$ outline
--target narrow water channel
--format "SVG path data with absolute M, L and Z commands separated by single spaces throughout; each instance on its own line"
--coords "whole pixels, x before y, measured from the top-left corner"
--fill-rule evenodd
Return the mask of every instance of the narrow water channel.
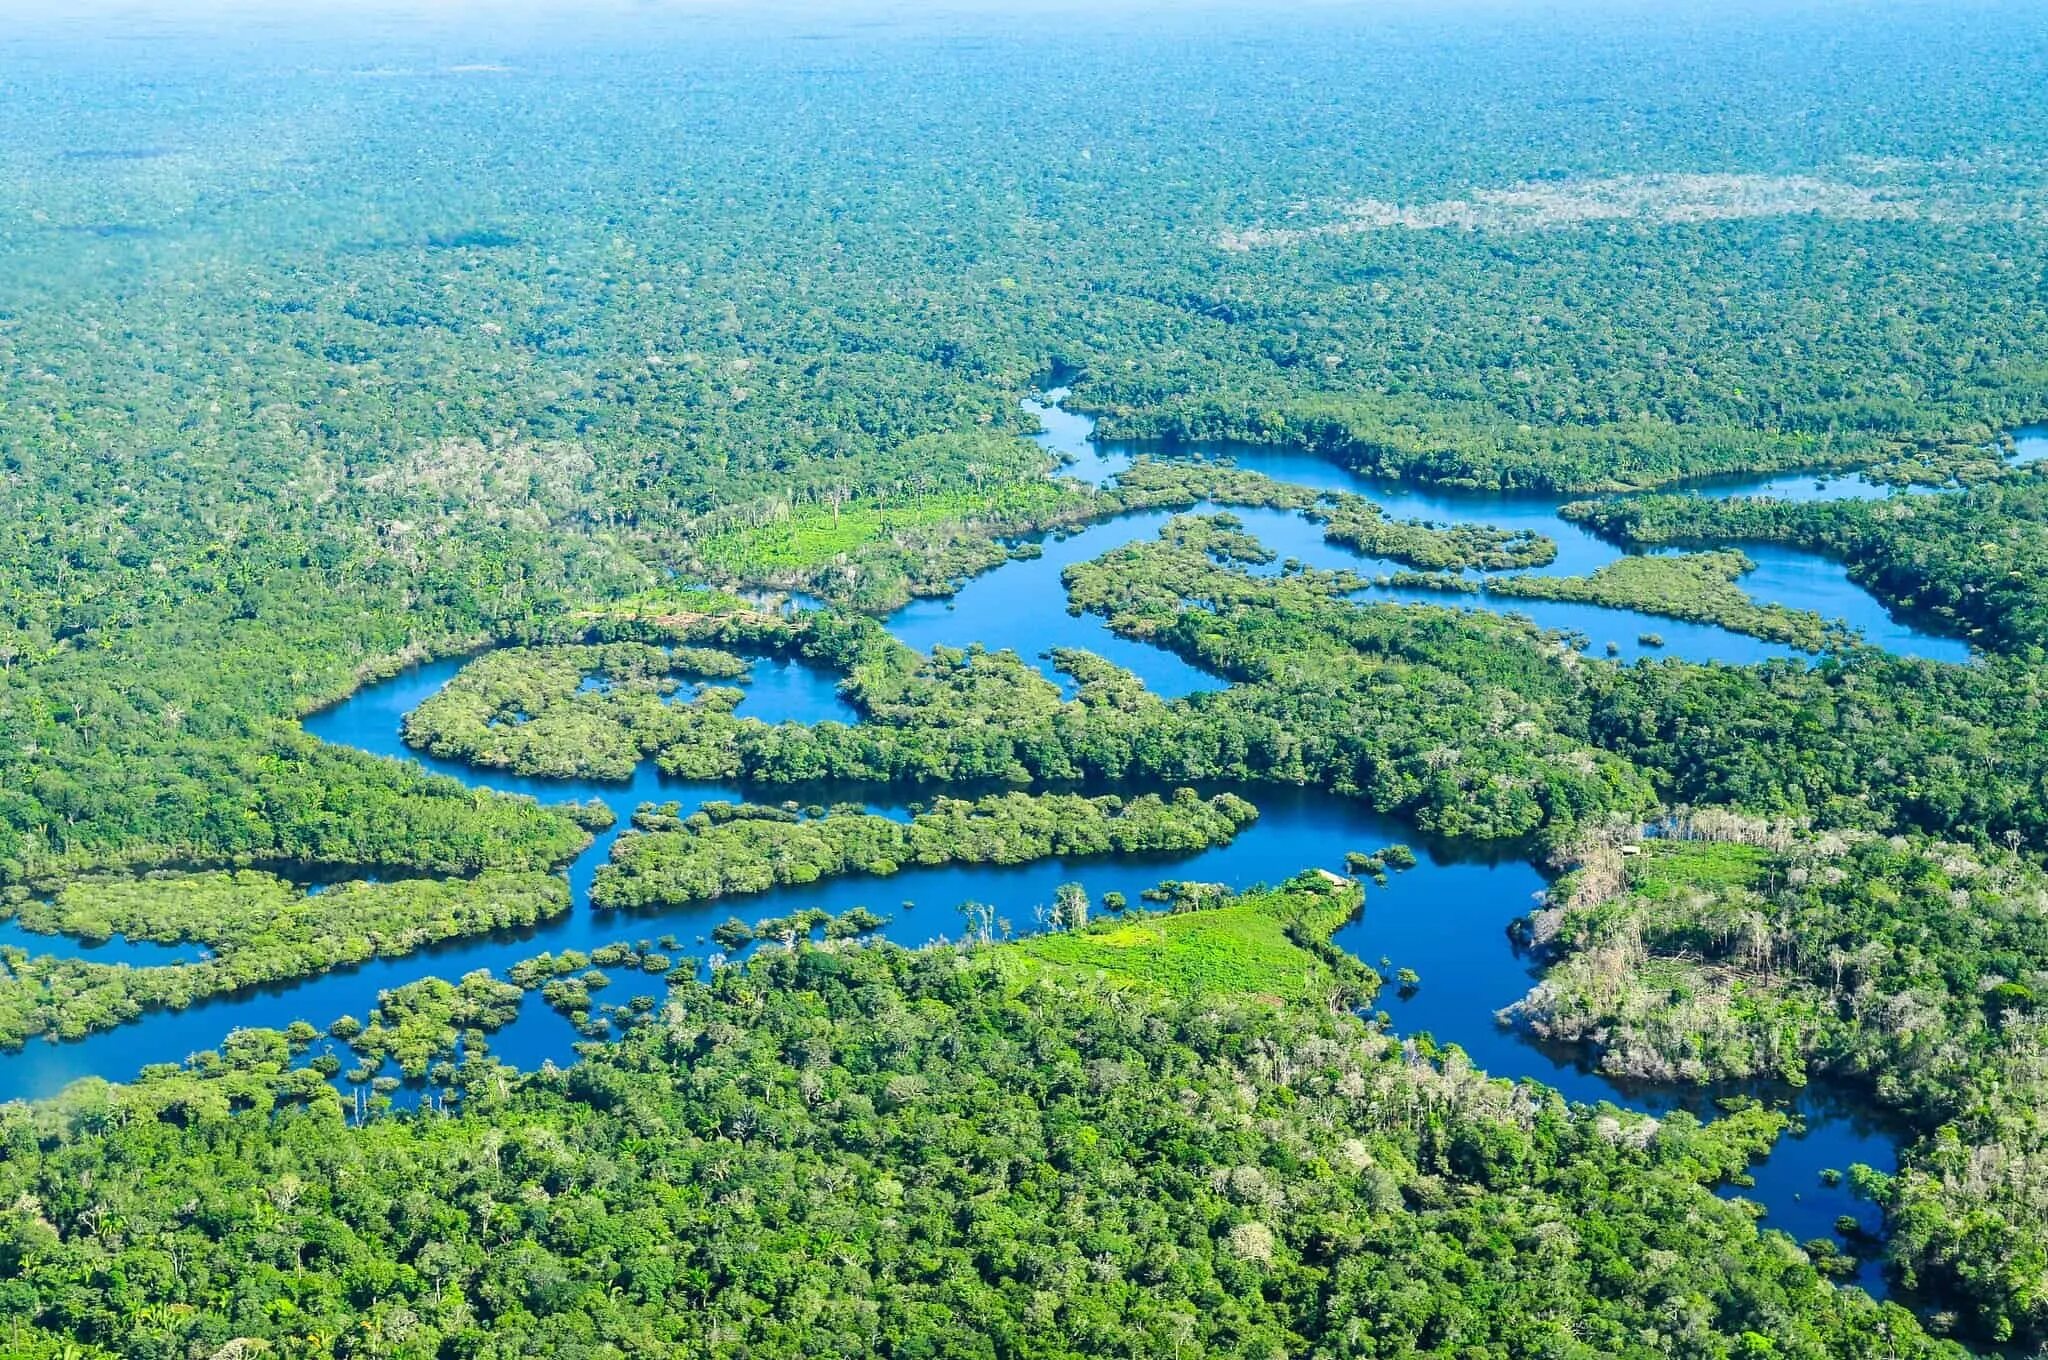
M 1070 460 L 1065 473 L 1100 486 L 1142 456 L 1222 458 L 1282 482 L 1361 495 L 1379 504 L 1391 518 L 1447 524 L 1472 523 L 1547 536 L 1558 545 L 1555 561 L 1527 575 L 1584 576 L 1626 555 L 1623 549 L 1557 514 L 1561 505 L 1584 497 L 1535 493 L 1509 494 L 1426 487 L 1365 477 L 1318 455 L 1282 447 L 1215 443 L 1180 448 L 1092 443 L 1093 421 L 1057 406 L 1037 404 L 1043 447 Z M 1787 647 L 1722 629 L 1635 611 L 1556 601 L 1466 598 L 1434 592 L 1375 587 L 1361 599 L 1492 610 L 1529 616 L 1542 627 L 1584 635 L 1589 649 L 1603 653 L 1611 641 L 1623 660 L 1649 655 L 1740 664 L 1800 654 Z M 1902 655 L 1961 664 L 1969 659 L 1969 645 L 1895 616 L 1849 577 L 1845 565 L 1819 555 L 1770 544 L 1743 544 L 1742 551 L 1758 565 L 1739 584 L 1757 602 L 1807 610 L 1848 625 L 1872 645 Z M 1360 555 L 1323 541 L 1318 525 L 1290 512 L 1231 509 L 1275 553 L 1324 569 L 1347 568 L 1369 578 L 1401 570 L 1401 563 Z M 1899 492 L 1856 475 L 1803 473 L 1720 478 L 1671 490 L 1721 499 L 1762 495 L 1791 500 L 1878 499 Z M 2048 457 L 2048 426 L 2017 431 L 2015 465 Z M 1106 551 L 1105 540 L 1133 537 L 1102 532 L 1141 518 L 1129 517 L 1082 533 L 1095 545 L 1078 560 Z M 1664 647 L 1647 647 L 1638 640 L 1645 634 L 1662 635 Z M 1021 592 L 1014 563 L 1005 597 Z M 1147 527 L 1166 521 L 1161 512 Z
M 988 902 L 1017 932 L 1035 930 L 1059 883 L 1078 879 L 1097 900 L 1112 890 L 1132 898 L 1165 877 L 1252 886 L 1317 866 L 1341 870 L 1346 852 L 1417 840 L 1412 830 L 1317 790 L 1248 789 L 1262 816 L 1232 844 L 1190 855 L 911 870 L 888 879 L 848 878 L 642 916 L 597 913 L 588 906 L 591 879 L 639 804 L 674 800 L 690 811 L 705 801 L 747 796 L 731 785 L 666 778 L 648 761 L 626 782 L 520 778 L 415 753 L 400 741 L 400 719 L 448 681 L 463 663 L 451 658 L 411 669 L 305 721 L 311 735 L 380 756 L 408 760 L 470 786 L 553 801 L 601 799 L 619 819 L 567 868 L 574 906 L 567 915 L 525 930 L 472 939 L 150 1016 L 137 1024 L 70 1043 L 39 1043 L 0 1059 L 0 1099 L 49 1095 L 81 1076 L 129 1080 L 144 1066 L 215 1046 L 230 1029 L 367 1014 L 379 990 L 422 978 L 506 967 L 540 953 L 643 940 L 679 957 L 711 955 L 710 928 L 730 915 L 751 922 L 814 906 L 836 913 L 861 905 L 888 919 L 883 936 L 910 947 L 960 935 L 960 902 Z M 1399 1031 L 1457 1044 L 1494 1076 L 1541 1079 L 1577 1101 L 1606 1101 L 1659 1115 L 1684 1106 L 1712 1115 L 1698 1091 L 1624 1088 L 1503 1028 L 1492 1017 L 1531 985 L 1530 966 L 1510 948 L 1505 928 L 1545 886 L 1529 863 L 1466 858 L 1447 848 L 1418 845 L 1421 864 L 1368 891 L 1365 912 L 1336 938 L 1365 961 L 1416 970 L 1420 988 L 1381 996 Z M 1167 698 L 1223 683 L 1159 649 L 1112 636 L 1098 618 L 1068 615 L 1059 575 L 1065 566 L 1154 533 L 1171 515 L 1144 511 L 1044 543 L 1044 556 L 1014 561 L 969 583 L 951 601 L 915 601 L 886 622 L 910 646 L 986 644 L 1037 657 L 1053 646 L 1086 647 L 1127 667 Z M 1876 1210 L 1821 1182 L 1821 1171 L 1861 1162 L 1889 1170 L 1896 1165 L 1896 1141 L 1863 1111 L 1810 1090 L 1786 1097 L 1807 1126 L 1754 1169 L 1755 1186 L 1739 1192 L 1767 1208 L 1766 1222 L 1802 1240 L 1831 1235 L 1841 1214 L 1875 1231 Z M 1619 550 L 1556 517 L 1556 499 L 1458 496 L 1366 482 L 1324 461 L 1280 450 L 1218 449 L 1279 479 L 1370 495 L 1396 516 L 1479 521 L 1546 533 L 1560 543 L 1555 572 L 1582 573 L 1618 556 Z M 1835 564 L 1807 554 L 1750 551 L 1760 568 L 1743 582 L 1758 597 L 1848 620 L 1877 645 L 1938 660 L 1966 661 L 1967 648 L 1893 619 Z M 1503 607 L 1631 652 L 1639 632 L 1661 632 L 1667 655 L 1740 663 L 1789 654 L 1786 649 L 1712 628 L 1595 607 L 1481 599 L 1475 607 Z M 770 721 L 854 721 L 833 675 L 787 661 L 760 661 L 747 679 L 740 713 Z M 1317 525 L 1289 512 L 1238 511 L 1250 530 L 1281 556 L 1372 575 L 1391 567 L 1324 543 Z M 574 1061 L 577 1037 L 567 1021 L 530 996 L 515 1023 L 491 1038 L 492 1051 L 521 1068 Z M 1099 482 L 1128 464 L 1132 451 L 1093 446 L 1090 421 L 1053 405 L 1040 408 L 1046 445 L 1073 459 L 1067 471 Z M 196 951 L 118 940 L 92 945 L 29 933 L 0 922 L 0 945 L 143 966 L 192 957 Z M 776 789 L 771 796 L 809 802 L 860 801 L 883 815 L 909 816 L 911 795 L 867 788 Z M 1721 484 L 1703 494 L 1728 495 L 1805 487 L 1815 494 L 1882 494 L 1882 488 L 1808 477 Z M 598 999 L 609 1006 L 663 990 L 661 978 L 617 969 Z M 2020 458 L 2048 456 L 2048 431 L 2021 431 Z M 1861 1283 L 1882 1287 L 1868 1266 Z

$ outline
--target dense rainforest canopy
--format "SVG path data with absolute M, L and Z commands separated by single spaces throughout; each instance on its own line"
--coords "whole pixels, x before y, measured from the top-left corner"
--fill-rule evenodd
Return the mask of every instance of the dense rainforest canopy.
M 0 911 L 30 936 L 141 940 L 186 952 L 135 969 L 0 944 L 0 1048 L 128 1025 L 230 993 L 557 918 L 573 908 L 564 866 L 614 829 L 596 900 L 623 912 L 853 873 L 1222 845 L 1254 822 L 1260 790 L 1304 785 L 1401 818 L 1434 843 L 1545 858 L 1568 875 L 1522 929 L 1545 978 L 1508 1018 L 1630 1076 L 1841 1083 L 1905 1122 L 1904 1163 L 1859 1177 L 1886 1215 L 1889 1276 L 1924 1316 L 1841 1285 L 1828 1242 L 1794 1243 L 1716 1194 L 1784 1124 L 1764 1107 L 1657 1122 L 1502 1083 L 1362 1012 L 1379 980 L 1326 941 L 1355 899 L 1320 879 L 1235 899 L 1183 884 L 1162 913 L 1102 922 L 1076 887 L 1036 939 L 911 951 L 869 942 L 879 915 L 736 923 L 727 967 L 648 941 L 386 990 L 333 1030 L 239 1031 L 190 1063 L 0 1111 L 0 1345 L 28 1355 L 819 1355 L 1937 1355 L 1949 1340 L 2048 1343 L 2048 1137 L 2040 1118 L 2048 747 L 2043 477 L 2004 460 L 2009 431 L 2048 418 L 2048 22 L 2034 5 L 1746 10 L 875 15 L 661 10 L 473 21 L 394 15 L 377 38 L 338 20 L 24 20 L 0 66 Z M 1160 532 L 1064 570 L 1065 605 L 1196 666 L 1216 687 L 1170 700 L 1098 655 L 905 647 L 874 616 L 1044 548 L 1034 535 L 1154 511 Z M 482 655 L 404 722 L 412 748 L 484 769 L 623 782 L 639 768 L 744 785 L 754 804 L 639 813 L 497 795 L 308 736 L 298 719 L 415 660 Z M 1581 497 L 1568 518 L 1645 554 L 1571 577 L 1544 534 L 1403 520 L 1371 502 L 1179 455 L 1193 441 L 1288 447 L 1407 484 Z M 1604 660 L 1525 620 L 1455 606 L 1498 596 L 1619 606 L 1784 641 L 1813 654 L 1760 666 Z M 1742 587 L 1761 544 L 1826 553 L 1881 600 L 1975 645 L 1967 667 L 1892 656 Z M 1021 399 L 1050 386 L 1155 456 L 1105 486 L 1060 476 Z M 1230 509 L 1303 515 L 1321 539 L 1441 591 L 1443 607 L 1358 600 L 1367 576 L 1282 561 Z M 523 988 L 611 1043 L 569 1069 L 518 1075 L 487 1055 Z M 740 714 L 737 684 L 762 655 L 831 671 L 853 720 L 773 724 Z M 1910 495 L 1824 503 L 1651 494 L 1700 476 L 1855 468 Z M 909 791 L 914 814 L 780 806 L 826 780 Z M 330 1078 L 390 1063 L 437 1098 L 346 1106 Z M 605 1008 L 606 969 L 670 978 L 666 1003 Z
M 377 1121 L 346 1133 L 333 1088 L 288 1073 L 289 1037 L 253 1031 L 204 1071 L 162 1073 L 131 1087 L 80 1086 L 54 1105 L 2 1113 L 5 1293 L 16 1328 L 37 1309 L 61 1331 L 130 1356 L 172 1355 L 262 1336 L 284 1354 L 657 1354 L 682 1350 L 762 1355 L 1485 1355 L 1945 1356 L 1905 1309 L 1836 1287 L 1784 1239 L 1759 1236 L 1747 1211 L 1710 1193 L 1777 1125 L 1760 1107 L 1704 1126 L 1580 1109 L 1415 1051 L 1320 1003 L 1341 982 L 1309 945 L 1349 908 L 1342 890 L 1305 886 L 1180 916 L 1145 950 L 1100 932 L 970 950 L 800 950 L 673 990 L 665 1018 L 567 1070 L 511 1084 L 487 1057 L 463 1064 L 461 1116 Z M 456 1012 L 488 1003 L 470 991 L 423 1004 Z M 174 1289 L 191 1304 L 142 1303 Z

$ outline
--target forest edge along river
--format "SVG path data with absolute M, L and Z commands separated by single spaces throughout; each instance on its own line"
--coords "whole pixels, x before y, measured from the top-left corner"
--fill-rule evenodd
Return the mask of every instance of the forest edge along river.
M 305 730 L 323 740 L 415 764 L 468 785 L 555 803 L 596 798 L 617 816 L 568 867 L 570 912 L 526 928 L 459 940 L 290 982 L 215 998 L 66 1043 L 36 1043 L 0 1058 L 0 1098 L 48 1096 L 82 1076 L 129 1080 L 144 1066 L 215 1047 L 231 1029 L 366 1014 L 383 988 L 487 968 L 500 976 L 521 959 L 657 935 L 678 937 L 678 953 L 702 955 L 713 924 L 732 914 L 749 923 L 813 906 L 835 914 L 863 906 L 888 919 L 879 936 L 911 947 L 960 933 L 959 903 L 979 900 L 1022 927 L 1069 880 L 1133 899 L 1165 877 L 1222 882 L 1236 888 L 1283 880 L 1308 867 L 1342 868 L 1345 851 L 1419 840 L 1413 829 L 1320 790 L 1243 788 L 1261 816 L 1229 843 L 1191 854 L 909 869 L 888 878 L 843 877 L 644 916 L 591 910 L 591 880 L 642 803 L 676 801 L 686 813 L 708 801 L 746 796 L 731 784 L 670 778 L 644 760 L 627 781 L 525 778 L 435 758 L 402 743 L 400 721 L 467 664 L 458 656 L 413 667 L 307 719 Z M 1533 984 L 1533 969 L 1511 946 L 1505 928 L 1545 890 L 1544 876 L 1522 860 L 1469 858 L 1454 847 L 1425 845 L 1418 866 L 1368 890 L 1364 913 L 1337 933 L 1336 942 L 1367 961 L 1417 973 L 1421 985 L 1381 994 L 1400 1034 L 1430 1034 L 1494 1076 L 1541 1080 L 1575 1101 L 1607 1102 L 1658 1116 L 1683 1108 L 1711 1115 L 1713 1092 L 1618 1085 L 1573 1056 L 1550 1053 L 1494 1018 Z M 967 582 L 950 598 L 915 600 L 885 620 L 891 633 L 917 650 L 978 643 L 1038 660 L 1051 647 L 1082 647 L 1127 668 L 1166 699 L 1224 683 L 1163 650 L 1113 634 L 1099 617 L 1066 613 L 1063 568 L 1155 533 L 1173 512 L 1137 511 L 1043 540 L 1040 555 L 1019 557 Z M 1832 1235 L 1845 1214 L 1871 1233 L 1881 1226 L 1877 1211 L 1821 1175 L 1857 1163 L 1895 1169 L 1896 1137 L 1854 1103 L 1813 1088 L 1762 1093 L 1786 1103 L 1804 1122 L 1753 1169 L 1754 1185 L 1730 1188 L 1766 1209 L 1765 1223 L 1802 1241 Z M 1367 495 L 1395 518 L 1479 522 L 1551 536 L 1559 550 L 1543 574 L 1583 574 L 1622 556 L 1621 550 L 1557 515 L 1558 498 L 1462 493 L 1369 481 L 1319 457 L 1280 449 L 1235 447 L 1185 451 L 1228 458 L 1284 482 Z M 1370 589 L 1362 597 L 1517 612 L 1630 657 L 1647 654 L 1640 635 L 1662 634 L 1661 655 L 1739 663 L 1796 655 L 1788 648 L 1714 627 L 1590 605 Z M 1741 584 L 1757 598 L 1844 620 L 1875 646 L 1941 661 L 1967 661 L 1968 647 L 1894 618 L 1834 563 L 1804 552 L 1749 548 L 1757 567 Z M 738 713 L 771 722 L 858 721 L 831 674 L 787 659 L 760 658 L 751 667 Z M 1290 510 L 1232 509 L 1248 530 L 1280 557 L 1368 576 L 1394 566 L 1325 542 L 1318 524 Z M 1141 450 L 1093 443 L 1092 422 L 1054 403 L 1032 405 L 1047 428 L 1038 440 L 1065 461 L 1064 473 L 1098 484 L 1122 471 Z M 580 1036 L 563 1016 L 529 997 L 516 1020 L 490 1037 L 491 1052 L 519 1068 L 574 1061 Z M 0 923 L 0 946 L 143 965 L 189 959 L 193 949 L 113 939 L 99 945 L 30 934 L 13 921 Z M 1830 473 L 1721 482 L 1706 494 L 1883 495 L 1886 488 Z M 801 802 L 857 801 L 884 815 L 906 817 L 916 793 L 868 789 L 777 789 Z M 618 1005 L 665 990 L 661 975 L 617 968 L 602 1000 Z M 2048 434 L 2021 431 L 2019 462 L 2048 455 Z M 1881 1290 L 1879 1274 L 1866 1263 L 1857 1281 Z

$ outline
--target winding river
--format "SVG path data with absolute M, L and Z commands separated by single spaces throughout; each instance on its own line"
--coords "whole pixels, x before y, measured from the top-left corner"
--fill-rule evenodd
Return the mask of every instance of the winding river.
M 910 870 L 888 879 L 846 878 L 641 917 L 595 913 L 588 905 L 592 876 L 641 802 L 745 797 L 731 785 L 669 779 L 646 762 L 628 782 L 527 779 L 419 755 L 399 741 L 399 720 L 460 669 L 459 657 L 415 667 L 305 721 L 313 736 L 443 773 L 469 786 L 557 801 L 598 798 L 619 816 L 567 869 L 574 905 L 566 916 L 525 930 L 460 941 L 283 985 L 223 997 L 71 1043 L 38 1043 L 0 1058 L 0 1099 L 50 1095 L 81 1076 L 130 1079 L 144 1066 L 215 1046 L 230 1029 L 367 1014 L 379 990 L 429 976 L 504 968 L 537 953 L 644 940 L 677 955 L 708 955 L 710 927 L 732 914 L 750 922 L 812 906 L 839 913 L 860 904 L 889 919 L 882 935 L 910 947 L 960 933 L 959 902 L 989 902 L 1021 931 L 1031 929 L 1059 883 L 1080 879 L 1095 897 L 1114 890 L 1132 897 L 1167 876 L 1247 885 L 1281 880 L 1310 865 L 1341 868 L 1344 852 L 1418 840 L 1412 829 L 1314 790 L 1248 789 L 1262 816 L 1232 844 L 1191 855 Z M 1530 965 L 1510 948 L 1504 928 L 1545 886 L 1533 866 L 1418 844 L 1421 865 L 1367 891 L 1366 910 L 1336 938 L 1363 959 L 1414 969 L 1423 981 L 1410 995 L 1381 995 L 1399 1030 L 1455 1042 L 1491 1074 L 1544 1080 L 1573 1098 L 1661 1113 L 1683 1106 L 1712 1114 L 1700 1092 L 1622 1087 L 1497 1025 L 1492 1016 L 1531 985 Z M 1112 635 L 1098 618 L 1069 616 L 1059 575 L 1065 566 L 1154 533 L 1170 514 L 1142 511 L 1043 542 L 1043 556 L 1015 560 L 966 584 L 952 599 L 914 601 L 886 621 L 894 634 L 915 648 L 980 642 L 1037 658 L 1053 646 L 1084 647 L 1127 667 L 1167 698 L 1222 684 L 1170 654 Z M 1781 1094 L 1805 1120 L 1804 1133 L 1783 1139 L 1741 1193 L 1766 1208 L 1766 1222 L 1802 1240 L 1831 1235 L 1841 1214 L 1875 1231 L 1876 1210 L 1821 1182 L 1821 1171 L 1858 1162 L 1895 1167 L 1896 1138 L 1856 1107 L 1811 1090 Z M 1481 522 L 1546 533 L 1560 545 L 1551 573 L 1581 574 L 1621 555 L 1618 548 L 1557 517 L 1558 498 L 1467 495 L 1370 482 L 1325 461 L 1282 449 L 1214 449 L 1281 480 L 1364 493 L 1398 517 Z M 1742 582 L 1755 597 L 1845 620 L 1879 647 L 1942 661 L 1967 662 L 1968 647 L 1893 618 L 1836 564 L 1803 552 L 1749 547 L 1759 568 Z M 1793 654 L 1783 647 L 1704 626 L 1598 607 L 1478 596 L 1447 602 L 1526 614 L 1542 625 L 1583 634 L 1590 649 L 1640 656 L 1639 634 L 1661 634 L 1663 655 L 1741 663 Z M 855 720 L 831 674 L 767 659 L 754 665 L 739 712 L 771 721 Z M 1234 510 L 1281 557 L 1373 576 L 1397 567 L 1324 543 L 1318 526 L 1290 512 Z M 490 1038 L 492 1052 L 521 1068 L 576 1060 L 570 1024 L 530 995 L 515 1023 Z M 1092 444 L 1090 421 L 1059 407 L 1054 393 L 1039 441 L 1068 460 L 1067 474 L 1098 484 L 1128 464 L 1134 450 Z M 197 950 L 115 940 L 97 945 L 28 933 L 0 922 L 0 944 L 138 966 L 193 958 Z M 1794 476 L 1718 484 L 1702 494 L 1884 495 L 1861 478 Z M 883 815 L 908 816 L 903 796 L 871 789 L 775 790 L 806 802 L 858 799 Z M 597 1000 L 612 1005 L 663 990 L 660 978 L 616 968 Z M 2048 429 L 2021 432 L 2020 459 L 2048 456 Z M 1411 598 L 1374 587 L 1366 599 Z M 1872 1266 L 1860 1282 L 1882 1288 Z

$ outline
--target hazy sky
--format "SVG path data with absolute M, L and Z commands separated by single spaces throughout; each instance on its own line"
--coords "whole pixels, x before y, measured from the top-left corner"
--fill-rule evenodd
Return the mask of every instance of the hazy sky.
M 1470 12 L 1565 19 L 1574 14 L 1638 12 L 1646 16 L 1767 15 L 1775 11 L 1837 11 L 1848 22 L 1877 22 L 1904 9 L 1972 11 L 2015 7 L 2023 0 L 1710 0 L 1383 0 L 0 0 L 0 22 L 43 30 L 87 25 L 104 30 L 166 24 L 257 24 L 271 28 L 315 19 L 342 22 L 370 33 L 382 26 L 487 22 L 496 25 L 546 25 L 601 16 L 660 17 L 717 16 L 758 19 L 768 15 L 816 20 L 917 22 L 986 15 L 1103 14 L 1166 16 L 1233 11 L 1281 20 L 1289 13 L 1345 11 L 1361 15 L 1408 15 Z

